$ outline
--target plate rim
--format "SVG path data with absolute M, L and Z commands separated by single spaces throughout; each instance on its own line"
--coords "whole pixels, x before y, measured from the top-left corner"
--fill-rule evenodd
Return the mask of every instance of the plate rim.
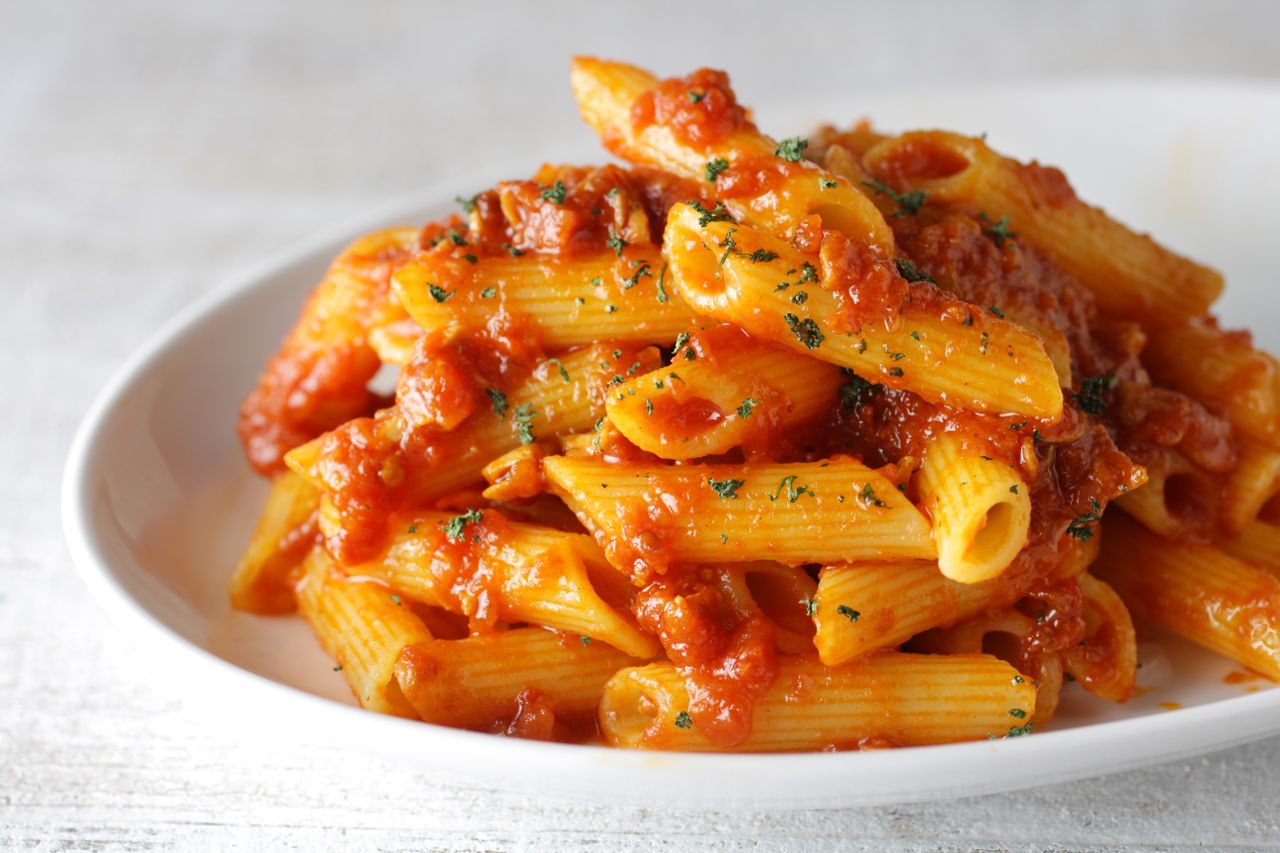
M 415 741 L 411 754 L 439 753 L 447 767 L 467 775 L 464 767 L 526 765 L 521 774 L 570 773 L 570 766 L 624 774 L 648 802 L 715 803 L 722 799 L 697 790 L 709 780 L 729 774 L 755 775 L 757 792 L 735 797 L 779 808 L 887 804 L 996 792 L 1066 781 L 1174 760 L 1280 733 L 1280 688 L 1227 698 L 1177 710 L 1038 733 L 1031 737 L 863 752 L 817 753 L 659 753 L 510 739 L 391 717 L 333 701 L 237 665 L 178 633 L 127 591 L 97 533 L 93 496 L 99 444 L 117 406 L 165 353 L 198 326 L 317 255 L 348 243 L 353 235 L 448 204 L 455 193 L 491 182 L 492 175 L 526 173 L 541 151 L 405 192 L 295 241 L 232 274 L 187 304 L 156 329 L 116 368 L 86 410 L 72 440 L 61 480 L 60 510 L 64 535 L 78 574 L 114 621 L 135 635 L 161 641 L 164 652 L 197 662 L 212 684 L 234 684 L 271 705 L 293 704 L 303 713 L 320 716 L 336 740 L 368 749 L 370 737 Z M 1039 89 L 1162 88 L 1193 81 L 1204 88 L 1276 97 L 1280 86 L 1263 80 L 1208 77 L 1166 79 L 1046 81 Z M 879 793 L 858 789 L 837 793 L 826 790 L 833 778 L 854 778 L 872 774 L 887 784 Z M 960 781 L 912 789 L 906 777 L 950 773 Z M 1158 742 L 1177 734 L 1179 746 L 1167 752 L 1136 747 Z M 584 796 L 603 789 L 599 778 L 590 773 L 590 785 L 577 792 Z M 787 107 L 787 114 L 802 114 L 805 103 Z M 578 154 L 568 145 L 559 157 Z M 484 781 L 503 787 L 486 773 Z

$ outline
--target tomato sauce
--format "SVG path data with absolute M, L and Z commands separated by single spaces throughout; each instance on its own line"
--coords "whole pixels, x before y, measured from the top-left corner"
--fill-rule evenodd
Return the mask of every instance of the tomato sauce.
M 513 255 L 529 252 L 556 257 L 587 257 L 611 250 L 619 252 L 628 245 L 659 243 L 670 207 L 674 202 L 706 198 L 707 188 L 669 173 L 643 167 L 625 169 L 611 164 L 598 167 L 544 166 L 531 180 L 502 182 L 492 191 L 477 195 L 472 218 L 474 226 L 466 236 L 465 248 L 451 240 L 438 243 L 450 255 L 464 256 L 467 248 L 478 257 Z
M 891 156 L 884 157 L 876 161 L 876 173 L 889 185 L 899 189 L 909 184 L 952 177 L 968 168 L 970 164 L 969 159 L 951 147 L 927 136 L 908 136 L 895 146 Z
M 283 456 L 291 449 L 352 418 L 369 414 L 378 401 L 367 385 L 381 364 L 366 338 L 372 326 L 388 309 L 391 274 L 415 255 L 416 247 L 396 241 L 387 231 L 360 240 L 335 261 L 326 278 L 309 297 L 296 324 L 279 351 L 268 362 L 256 388 L 246 397 L 239 411 L 237 429 L 250 463 L 262 474 L 269 475 L 283 470 Z
M 750 735 L 754 700 L 772 685 L 778 670 L 773 624 L 762 615 L 741 616 L 709 571 L 692 569 L 655 580 L 643 588 L 633 605 L 640 626 L 658 637 L 668 655 L 685 680 L 690 700 L 688 711 L 697 729 L 718 747 L 727 748 L 741 743 Z
M 1001 213 L 928 203 L 917 212 L 890 218 L 899 257 L 889 259 L 808 217 L 799 224 L 792 241 L 817 262 L 816 281 L 838 301 L 834 330 L 855 332 L 870 323 L 895 330 L 907 309 L 977 326 L 1012 320 L 1065 352 L 1073 382 L 1062 417 L 1053 421 L 971 412 L 925 401 L 912 392 L 866 382 L 851 374 L 829 416 L 779 434 L 786 394 L 753 385 L 763 436 L 729 453 L 727 460 L 813 461 L 848 452 L 905 487 L 931 442 L 942 434 L 956 435 L 965 449 L 1008 463 L 1021 473 L 1032 496 L 1029 542 L 1000 578 L 1002 596 L 991 608 L 1016 607 L 1036 624 L 1020 648 L 1020 669 L 1034 674 L 1042 657 L 1078 647 L 1088 631 L 1079 585 L 1064 572 L 1099 529 L 1098 518 L 1110 501 L 1145 482 L 1144 463 L 1173 452 L 1211 480 L 1223 477 L 1237 464 L 1236 440 L 1226 420 L 1183 394 L 1153 386 L 1140 360 L 1145 339 L 1140 326 L 1101 318 L 1090 294 L 1046 257 L 991 220 Z M 378 367 L 357 311 L 351 333 L 295 331 L 241 411 L 240 430 L 253 465 L 270 472 L 286 450 L 324 432 L 314 472 L 337 515 L 325 543 L 336 559 L 349 565 L 378 556 L 413 495 L 408 485 L 429 475 L 440 460 L 468 452 L 467 424 L 489 409 L 488 390 L 513 389 L 545 356 L 536 330 L 497 306 L 483 325 L 447 342 L 424 335 L 397 382 L 395 406 L 380 411 L 366 384 Z M 676 201 L 758 197 L 781 187 L 802 164 L 747 156 L 702 184 L 644 168 L 546 166 L 529 181 L 508 181 L 467 201 L 465 214 L 422 229 L 418 246 L 377 259 L 367 273 L 373 300 L 385 296 L 392 269 L 420 251 L 472 262 L 491 257 L 589 257 L 660 241 L 669 207 Z M 694 482 L 616 505 L 623 535 L 602 543 L 610 562 L 628 574 L 638 591 L 631 606 L 641 628 L 657 637 L 687 683 L 693 725 L 717 747 L 740 745 L 750 734 L 754 702 L 777 678 L 774 626 L 763 614 L 738 611 L 712 571 L 675 563 L 671 542 L 714 494 Z M 704 152 L 751 125 L 722 72 L 705 69 L 662 83 L 637 101 L 630 117 L 635 130 L 661 124 L 683 144 Z M 496 627 L 501 581 L 484 555 L 496 545 L 505 523 L 497 512 L 487 512 L 459 538 L 428 530 L 430 565 L 450 608 L 465 615 L 473 632 Z M 654 421 L 674 440 L 701 435 L 735 415 L 674 383 L 652 400 Z M 969 166 L 962 154 L 925 140 L 901 146 L 878 170 L 890 186 L 953 175 Z M 671 356 L 676 374 L 684 354 L 731 364 L 736 349 L 754 342 L 737 327 L 721 325 L 697 331 Z M 546 698 L 526 691 L 500 729 L 514 736 L 550 739 L 563 735 Z M 1037 203 L 1052 208 L 1076 200 L 1060 171 L 1033 163 L 1018 172 Z M 624 347 L 593 373 L 587 393 L 599 408 L 641 351 Z M 611 462 L 654 461 L 606 423 L 590 451 Z M 1275 607 L 1261 597 L 1221 603 L 1227 617 Z M 1209 510 L 1194 509 L 1206 537 L 1217 523 Z M 1086 650 L 1093 660 L 1111 653 L 1106 636 Z M 324 308 L 309 304 L 303 319 L 312 325 Z
M 633 130 L 637 133 L 654 124 L 668 128 L 680 143 L 699 150 L 707 150 L 740 130 L 753 129 L 744 109 L 738 104 L 727 73 L 703 67 L 682 78 L 671 78 L 663 81 L 655 88 L 643 94 L 633 106 L 631 116 Z

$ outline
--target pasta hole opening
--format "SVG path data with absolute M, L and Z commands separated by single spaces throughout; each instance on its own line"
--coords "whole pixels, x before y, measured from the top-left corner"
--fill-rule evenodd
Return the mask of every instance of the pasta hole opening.
M 605 686 L 599 707 L 599 721 L 601 732 L 611 745 L 632 748 L 641 748 L 650 737 L 660 737 L 669 728 L 669 710 L 660 687 L 643 678 L 638 670 L 622 670 L 611 678 Z
M 971 164 L 970 157 L 955 144 L 943 139 L 929 137 L 901 139 L 890 144 L 889 150 L 879 157 L 873 155 L 875 172 L 892 182 L 901 184 L 950 178 L 968 169 Z
M 1280 525 L 1280 493 L 1267 501 L 1263 506 L 1258 515 L 1258 520 L 1274 525 Z
M 852 207 L 831 204 L 816 206 L 811 212 L 817 214 L 821 219 L 823 228 L 838 231 L 852 240 L 866 242 L 866 224 Z
M 746 572 L 745 581 L 752 598 L 765 616 L 783 630 L 806 636 L 812 636 L 816 630 L 813 620 L 806 614 L 803 600 L 805 593 L 793 581 L 772 572 Z
M 996 657 L 1017 668 L 1020 666 L 1022 654 L 1022 640 L 1018 635 L 1004 631 L 991 631 L 983 635 L 981 646 L 981 652 Z
M 629 614 L 635 589 L 622 574 L 605 561 L 589 556 L 584 556 L 583 560 L 588 582 L 605 604 L 616 612 Z
M 965 560 L 977 563 L 989 563 L 999 558 L 1000 552 L 1006 548 L 1013 534 L 1012 528 L 1015 517 L 1014 509 L 1008 502 L 999 502 L 989 509 L 982 525 L 965 553 Z
M 1167 477 L 1163 485 L 1163 494 L 1166 511 L 1176 521 L 1194 528 L 1204 527 L 1206 517 L 1212 519 L 1214 512 L 1213 488 L 1199 477 L 1190 473 L 1176 473 Z

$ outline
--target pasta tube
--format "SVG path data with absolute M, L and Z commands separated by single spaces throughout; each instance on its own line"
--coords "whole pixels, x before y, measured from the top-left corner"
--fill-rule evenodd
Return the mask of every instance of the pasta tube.
M 690 346 L 681 352 L 697 356 L 691 360 L 677 353 L 672 365 L 631 378 L 611 389 L 605 402 L 609 420 L 635 445 L 664 459 L 689 459 L 720 454 L 742 445 L 764 442 L 788 428 L 812 420 L 831 409 L 844 378 L 835 366 L 741 337 L 725 345 L 711 347 L 700 355 Z
M 779 661 L 779 673 L 772 687 L 756 701 L 750 736 L 731 750 L 745 752 L 816 750 L 852 746 L 869 739 L 885 739 L 899 745 L 917 745 L 1023 734 L 1031 729 L 1025 724 L 1035 705 L 1036 689 L 1011 666 L 989 655 L 913 655 L 885 652 L 857 665 L 827 668 L 813 656 L 786 657 Z M 697 716 L 689 712 L 690 697 L 685 680 L 673 663 L 656 663 L 620 671 L 607 683 L 600 705 L 600 728 L 608 743 L 618 747 L 687 751 L 720 750 L 701 733 Z
M 507 520 L 494 511 L 470 511 L 455 516 L 446 512 L 418 512 L 396 518 L 401 523 L 388 548 L 377 560 L 349 568 L 351 575 L 375 577 L 403 596 L 467 616 L 481 623 L 510 622 L 534 623 L 607 643 L 638 658 L 650 658 L 659 651 L 657 641 L 641 632 L 629 616 L 627 582 L 608 564 L 590 537 Z
M 547 482 L 596 536 L 613 566 L 637 576 L 681 562 L 729 563 L 763 559 L 799 562 L 930 557 L 935 555 L 927 522 L 915 507 L 882 475 L 847 457 L 812 463 L 678 466 L 640 465 L 617 466 L 600 460 L 563 457 L 548 457 L 542 462 Z
M 1161 538 L 1125 516 L 1108 517 L 1104 526 L 1102 550 L 1093 572 L 1117 591 L 1130 611 L 1272 678 L 1280 681 L 1280 579 L 1210 546 Z
M 862 165 L 879 179 L 902 189 L 920 189 L 933 201 L 971 204 L 995 220 L 1004 219 L 1016 238 L 1029 242 L 1090 289 L 1104 312 L 1166 325 L 1203 314 L 1223 290 L 1223 278 L 1218 272 L 1165 249 L 1148 236 L 1134 232 L 1103 212 L 1080 201 L 1060 171 L 1037 164 L 1024 165 L 993 152 L 981 139 L 940 131 L 918 131 L 891 138 L 866 151 Z
M 1064 400 L 1055 369 L 1037 338 L 1015 325 L 954 299 L 944 310 L 933 304 L 913 311 L 909 300 L 891 329 L 878 322 L 867 322 L 856 332 L 843 330 L 835 295 L 821 286 L 814 266 L 788 243 L 755 230 L 721 221 L 707 221 L 689 205 L 675 205 L 669 215 L 664 246 L 675 288 L 696 312 L 738 324 L 754 335 L 815 358 L 850 368 L 863 377 L 886 386 L 914 391 L 929 400 L 986 412 L 1013 413 L 1051 420 L 1060 416 Z M 806 273 L 815 286 L 805 288 Z
M 413 718 L 417 715 L 402 693 L 394 675 L 394 668 L 401 651 L 406 645 L 428 641 L 432 638 L 425 625 L 398 597 L 380 584 L 355 581 L 344 577 L 330 557 L 321 548 L 315 548 L 305 561 L 305 573 L 298 592 L 298 610 L 311 626 L 326 652 L 338 662 L 338 667 L 363 707 L 389 714 Z
M 581 642 L 579 637 L 531 627 L 474 636 L 461 640 L 429 640 L 405 646 L 394 668 L 399 688 L 423 721 L 463 728 L 484 729 L 510 721 L 517 712 L 522 692 L 531 691 L 548 704 L 557 717 L 587 715 L 596 711 L 605 683 L 620 669 L 633 662 L 627 655 L 600 642 Z
M 938 554 L 938 567 L 944 576 L 963 583 L 975 583 L 993 578 L 1002 572 L 1027 543 L 1031 512 L 1029 489 L 1017 472 L 1005 463 L 965 450 L 960 439 L 951 434 L 945 434 L 930 442 L 916 483 L 925 511 L 931 516 Z

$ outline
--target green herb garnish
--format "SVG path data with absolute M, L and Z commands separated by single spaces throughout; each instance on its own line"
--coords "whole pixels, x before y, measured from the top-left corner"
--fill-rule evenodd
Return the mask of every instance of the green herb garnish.
M 1100 415 L 1107 410 L 1108 404 L 1104 397 L 1105 392 L 1111 390 L 1117 384 L 1117 377 L 1113 374 L 1087 377 L 1081 383 L 1080 391 L 1072 395 L 1075 402 L 1080 409 L 1090 415 Z
M 498 389 L 486 388 L 486 392 L 491 400 L 494 413 L 501 419 L 504 418 L 509 406 L 507 395 Z
M 807 139 L 800 137 L 793 137 L 782 140 L 778 143 L 775 149 L 775 156 L 791 162 L 798 162 L 803 159 L 805 150 L 809 144 Z
M 628 244 L 611 226 L 609 229 L 609 235 L 606 241 L 606 246 L 615 251 L 616 256 L 621 257 L 624 249 Z
M 729 162 L 722 158 L 714 158 L 706 163 L 704 173 L 707 181 L 714 183 L 717 177 L 729 168 Z
M 878 181 L 862 181 L 861 183 L 878 193 L 888 196 L 897 204 L 899 209 L 890 215 L 894 218 L 918 213 L 926 199 L 927 195 L 923 190 L 917 189 L 905 194 L 899 193 L 883 183 Z
M 789 503 L 794 503 L 804 494 L 814 495 L 815 494 L 811 488 L 806 485 L 802 485 L 798 487 L 793 484 L 798 475 L 789 475 L 781 479 L 777 491 L 769 497 L 771 501 L 775 501 L 780 498 L 784 489 L 786 490 Z
M 883 508 L 887 506 L 887 503 L 878 497 L 875 492 L 872 484 L 868 483 L 863 486 L 858 496 L 861 500 L 869 505 Z
M 726 222 L 735 223 L 736 221 L 726 209 L 722 202 L 717 202 L 715 206 L 710 210 L 705 209 L 698 200 L 692 200 L 687 203 L 694 210 L 699 213 L 699 227 L 705 227 L 712 222 Z
M 815 321 L 807 318 L 803 320 L 793 313 L 785 313 L 784 318 L 788 327 L 796 338 L 800 342 L 808 349 L 817 349 L 826 338 Z
M 514 413 L 514 419 L 516 426 L 516 433 L 521 445 L 531 444 L 534 440 L 531 422 L 536 415 L 531 404 L 526 403 L 517 407 Z
M 1069 524 L 1066 530 L 1067 534 L 1084 542 L 1089 541 L 1095 533 L 1094 524 L 1101 520 L 1101 505 L 1096 499 L 1091 497 L 1089 501 L 1094 511 L 1076 517 Z
M 477 523 L 483 520 L 483 515 L 478 509 L 472 508 L 461 514 L 440 522 L 447 539 L 451 542 L 461 542 L 465 537 L 465 528 L 470 524 Z
M 915 266 L 914 262 L 907 258 L 894 258 L 893 262 L 899 274 L 910 283 L 914 283 L 922 281 L 928 282 L 936 284 L 936 280 L 928 274 L 920 270 Z
M 734 479 L 716 480 L 712 478 L 708 478 L 708 486 L 722 499 L 734 499 L 738 498 L 737 489 L 744 485 L 745 480 L 739 479 Z
M 540 196 L 542 200 L 551 202 L 558 205 L 562 205 L 566 199 L 566 189 L 562 180 L 557 179 L 553 186 L 542 189 Z

